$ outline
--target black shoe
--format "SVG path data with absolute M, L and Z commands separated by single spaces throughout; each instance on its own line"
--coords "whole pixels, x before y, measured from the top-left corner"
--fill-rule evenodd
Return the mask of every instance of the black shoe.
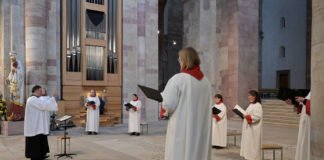
M 45 155 L 43 159 L 46 159 L 50 157 L 49 155 Z
M 93 133 L 91 132 L 87 132 L 88 135 L 91 135 Z
M 218 149 L 224 149 L 226 147 L 217 146 L 213 146 L 213 148 Z
M 99 134 L 97 132 L 93 132 L 94 136 L 95 135 Z
M 136 136 L 140 136 L 140 133 L 136 133 Z
M 130 133 L 130 137 L 131 136 L 135 135 L 135 132 L 131 132 L 133 133 Z

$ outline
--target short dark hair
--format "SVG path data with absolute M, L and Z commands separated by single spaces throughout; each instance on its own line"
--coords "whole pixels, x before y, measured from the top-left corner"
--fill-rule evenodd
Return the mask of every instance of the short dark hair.
M 40 85 L 35 85 L 32 89 L 32 93 L 33 93 L 39 89 L 42 88 Z
M 223 100 L 223 96 L 221 94 L 217 94 L 213 97 L 215 98 L 219 98 L 222 102 Z
M 257 103 L 257 102 L 261 103 L 261 99 L 257 91 L 255 90 L 250 90 L 249 92 L 249 96 L 250 95 L 254 97 L 255 97 L 255 101 L 252 103 Z
M 137 98 L 138 98 L 137 94 L 131 94 L 134 96 Z

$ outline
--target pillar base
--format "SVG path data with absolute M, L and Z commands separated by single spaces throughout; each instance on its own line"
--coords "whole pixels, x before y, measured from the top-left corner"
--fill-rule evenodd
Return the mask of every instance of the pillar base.
M 7 136 L 19 135 L 23 135 L 24 131 L 24 121 L 1 121 L 1 134 Z

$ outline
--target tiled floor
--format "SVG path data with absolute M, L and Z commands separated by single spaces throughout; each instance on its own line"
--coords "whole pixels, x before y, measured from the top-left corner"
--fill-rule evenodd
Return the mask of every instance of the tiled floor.
M 143 134 L 138 137 L 134 136 L 130 136 L 127 134 L 127 125 L 121 125 L 111 128 L 109 127 L 101 128 L 99 135 L 85 135 L 82 128 L 74 128 L 69 130 L 69 136 L 71 136 L 71 152 L 78 154 L 72 159 L 79 160 L 163 160 L 165 137 L 166 127 L 167 121 L 161 121 L 159 122 L 151 123 L 149 126 L 149 134 Z M 293 128 L 274 126 L 265 125 L 263 131 L 263 143 L 276 143 L 284 146 L 284 160 L 292 160 L 294 156 L 296 142 L 298 130 L 297 128 Z M 24 136 L 12 136 L 10 137 L 0 136 L 0 160 L 20 160 L 24 159 Z M 213 160 L 244 160 L 239 155 L 240 150 L 239 146 L 230 145 L 227 149 L 213 149 L 212 154 Z M 61 132 L 55 132 L 53 136 L 49 136 L 49 141 L 51 153 L 50 159 L 57 159 L 53 156 L 57 153 L 57 135 L 61 134 Z M 229 129 L 234 130 L 241 130 L 241 123 L 237 121 L 229 121 Z M 265 155 L 265 159 L 272 159 L 272 152 L 268 151 Z M 278 150 L 276 159 L 280 159 L 280 153 Z M 229 142 L 233 145 L 233 138 L 229 138 Z M 238 144 L 240 144 L 240 139 L 238 139 Z M 62 160 L 69 158 L 61 158 Z

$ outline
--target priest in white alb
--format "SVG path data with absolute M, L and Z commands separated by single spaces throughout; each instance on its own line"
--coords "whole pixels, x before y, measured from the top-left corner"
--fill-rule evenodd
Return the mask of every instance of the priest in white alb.
M 210 107 L 212 104 L 211 85 L 200 69 L 200 59 L 196 50 L 190 47 L 179 50 L 179 61 L 181 69 L 181 73 L 174 75 L 168 82 L 163 92 L 161 93 L 163 98 L 162 107 L 165 111 L 165 115 L 169 115 L 169 120 L 167 130 L 165 150 L 165 160 L 211 160 L 211 141 L 212 111 Z
M 310 152 L 310 132 L 311 128 L 310 113 L 310 104 L 311 92 L 309 92 L 309 93 L 305 98 L 303 97 L 297 97 L 297 99 L 296 99 L 300 104 L 301 109 L 300 118 L 299 128 L 297 144 L 296 147 L 295 160 L 310 160 L 311 153 Z
M 260 160 L 261 158 L 261 154 L 262 132 L 263 111 L 262 107 L 261 102 L 261 100 L 259 95 L 257 91 L 253 90 L 251 90 L 248 95 L 249 105 L 246 110 L 245 116 L 243 120 L 242 135 L 241 145 L 240 156 L 241 156 L 248 160 Z
M 223 102 L 223 98 L 222 95 L 218 94 L 217 93 L 214 97 L 215 103 L 214 107 L 221 111 L 221 112 L 217 114 L 213 114 L 213 120 L 212 139 L 212 146 L 218 148 L 223 148 L 227 146 L 227 116 L 226 107 Z
M 49 149 L 47 137 L 49 133 L 49 112 L 58 110 L 57 104 L 54 97 L 43 99 L 39 97 L 42 96 L 42 90 L 41 86 L 37 85 L 32 88 L 32 96 L 27 99 L 26 106 L 24 124 L 24 135 L 26 139 L 25 142 L 25 157 L 34 160 L 44 159 L 48 157 L 46 154 L 49 153 Z M 53 96 L 57 96 L 57 93 L 54 93 Z
M 100 100 L 96 94 L 96 92 L 93 88 L 90 92 L 90 93 L 86 100 L 85 106 L 87 111 L 86 122 L 86 126 L 85 130 L 88 134 L 89 135 L 94 134 L 94 135 L 98 134 L 99 128 L 99 124 L 100 120 L 99 116 L 100 116 L 99 112 Z
M 128 131 L 130 135 L 134 135 L 139 136 L 140 134 L 140 130 L 141 114 L 142 102 L 139 100 L 137 95 L 135 94 L 133 94 L 133 99 L 130 103 L 133 107 L 128 110 L 129 116 L 129 118 Z

